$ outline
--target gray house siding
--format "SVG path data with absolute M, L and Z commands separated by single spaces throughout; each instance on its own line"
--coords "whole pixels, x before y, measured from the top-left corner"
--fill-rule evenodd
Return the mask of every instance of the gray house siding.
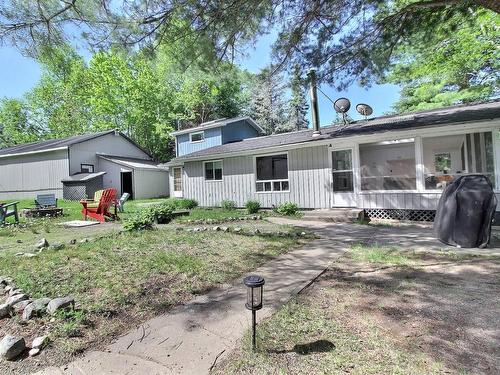
M 304 208 L 319 208 L 330 207 L 330 178 L 328 154 L 328 146 L 312 147 L 290 150 L 288 154 L 290 192 L 258 193 L 255 190 L 254 163 L 254 156 L 231 157 L 223 159 L 223 181 L 205 181 L 203 161 L 185 163 L 183 172 L 183 196 L 197 200 L 201 206 L 219 206 L 222 200 L 227 199 L 235 201 L 238 206 L 242 207 L 249 200 L 258 200 L 263 207 L 271 207 L 287 201 L 292 201 Z M 169 177 L 172 179 L 172 172 Z
M 222 144 L 233 142 L 240 141 L 247 138 L 251 138 L 259 136 L 259 132 L 255 128 L 251 126 L 245 120 L 241 120 L 230 124 L 222 128 Z
M 48 152 L 0 158 L 0 200 L 11 199 L 32 198 L 41 193 L 54 194 L 59 198 L 63 198 L 63 188 L 61 180 L 69 176 L 69 169 L 68 154 L 67 150 L 57 150 Z
M 97 153 L 119 156 L 134 157 L 136 158 L 149 159 L 147 154 L 120 135 L 111 134 L 70 146 L 70 174 L 81 173 L 81 164 L 92 164 L 97 171 L 98 163 Z
M 194 152 L 223 144 L 222 143 L 222 135 L 221 128 L 210 128 L 212 129 L 200 130 L 193 130 L 193 133 L 204 132 L 204 140 L 199 142 L 190 142 L 190 133 L 184 134 L 177 136 L 177 156 L 182 156 Z

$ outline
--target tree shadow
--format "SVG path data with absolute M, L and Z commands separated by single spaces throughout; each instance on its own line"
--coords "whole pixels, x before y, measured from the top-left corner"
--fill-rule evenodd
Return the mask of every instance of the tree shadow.
M 269 353 L 281 354 L 294 352 L 300 355 L 308 355 L 316 353 L 324 353 L 329 352 L 335 349 L 335 344 L 328 340 L 321 339 L 309 343 L 303 344 L 297 344 L 290 350 L 269 350 Z

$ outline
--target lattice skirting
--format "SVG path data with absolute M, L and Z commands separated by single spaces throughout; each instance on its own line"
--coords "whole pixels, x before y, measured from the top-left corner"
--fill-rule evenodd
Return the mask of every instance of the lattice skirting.
M 435 217 L 436 211 L 434 210 L 420 210 L 398 209 L 365 209 L 365 217 L 372 219 L 386 219 L 397 220 L 418 221 L 433 222 Z

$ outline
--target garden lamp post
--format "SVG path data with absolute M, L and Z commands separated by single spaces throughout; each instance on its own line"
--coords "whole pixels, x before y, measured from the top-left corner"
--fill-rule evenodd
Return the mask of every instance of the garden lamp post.
M 263 293 L 263 287 L 266 281 L 261 276 L 255 275 L 251 275 L 244 278 L 244 283 L 247 288 L 247 300 L 245 305 L 247 309 L 252 311 L 252 346 L 254 352 L 256 348 L 256 311 L 262 309 Z

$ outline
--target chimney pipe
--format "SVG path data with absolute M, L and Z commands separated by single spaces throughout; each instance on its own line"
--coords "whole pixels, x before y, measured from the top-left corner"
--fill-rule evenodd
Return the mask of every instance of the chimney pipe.
M 322 134 L 319 129 L 319 113 L 317 96 L 316 79 L 316 72 L 314 68 L 309 71 L 310 92 L 311 106 L 311 110 L 313 130 L 313 137 L 316 137 Z

